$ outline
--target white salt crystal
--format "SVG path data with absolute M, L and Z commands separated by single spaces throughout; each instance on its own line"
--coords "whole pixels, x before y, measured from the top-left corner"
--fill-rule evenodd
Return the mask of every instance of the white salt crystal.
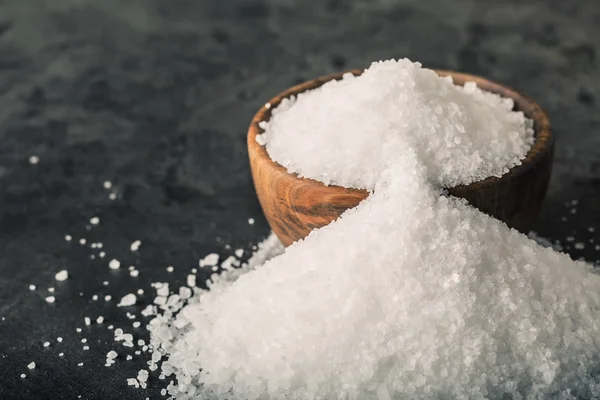
M 196 276 L 192 274 L 191 274 L 187 276 L 187 285 L 190 287 L 195 287 L 196 285 Z
M 111 300 L 112 298 L 112 296 L 110 295 L 105 295 L 105 301 L 107 301 L 107 302 Z
M 243 256 L 244 252 L 244 250 L 240 248 L 235 251 L 235 255 L 239 258 L 241 258 Z
M 139 328 L 141 325 L 142 324 L 138 321 L 136 321 L 131 325 L 135 328 Z
M 249 218 L 248 220 L 248 224 L 253 225 L 255 221 L 253 218 Z
M 103 187 L 106 189 L 110 189 L 112 186 L 112 182 L 108 181 L 106 181 L 103 183 Z
M 138 295 L 142 295 L 144 294 L 144 290 L 142 289 L 138 289 L 137 292 Z
M 49 347 L 50 346 L 50 342 L 44 342 L 43 347 Z
M 27 368 L 31 370 L 35 368 L 36 366 L 35 362 L 32 362 L 28 364 L 27 367 Z
M 66 241 L 70 241 L 72 240 L 72 236 L 70 235 L 66 235 L 65 238 Z
M 170 273 L 174 271 L 174 267 L 173 266 L 168 266 L 166 269 L 168 270 L 166 271 Z
M 91 324 L 91 319 L 88 317 L 84 317 L 84 322 L 86 326 L 92 325 Z
M 129 293 L 123 297 L 117 306 L 120 307 L 125 307 L 135 305 L 137 300 L 136 295 L 132 293 Z
M 118 260 L 114 259 L 109 262 L 109 268 L 115 270 L 120 268 L 120 262 Z
M 48 287 L 48 292 L 52 293 L 56 290 L 55 289 L 54 287 L 50 287 L 49 289 Z
M 31 284 L 30 286 L 29 284 L 29 288 L 32 292 L 33 291 L 36 289 L 36 285 Z
M 58 354 L 60 356 L 58 357 L 63 357 L 64 355 L 64 353 L 62 352 Z
M 577 242 L 574 244 L 574 248 L 579 250 L 583 250 L 585 247 L 585 243 L 581 242 Z
M 48 303 L 54 303 L 55 301 L 55 297 L 53 296 L 49 296 L 45 298 L 45 301 Z
M 80 246 L 81 245 L 85 245 L 87 241 L 86 240 L 85 238 L 81 238 L 79 241 Z
M 25 377 L 26 379 L 26 373 L 25 375 L 24 373 L 19 376 L 24 379 Z
M 127 361 L 131 360 L 134 358 L 130 355 L 127 355 L 126 358 Z
M 104 318 L 103 316 L 99 316 L 96 320 L 96 321 L 98 324 L 102 324 L 104 322 Z
M 116 198 L 116 193 L 110 193 L 109 195 L 109 199 L 111 200 L 115 200 Z
M 217 264 L 219 260 L 219 255 L 215 253 L 210 253 L 212 254 L 209 254 L 199 261 L 199 265 L 202 269 L 202 267 L 213 266 Z
M 99 253 L 99 257 L 101 258 L 104 258 L 106 254 L 104 251 L 102 251 Z
M 130 273 L 130 276 L 135 277 L 139 276 L 139 270 L 132 270 L 128 273 Z
M 92 300 L 97 301 L 99 297 L 99 296 L 95 294 L 95 295 L 92 296 Z
M 34 165 L 39 163 L 40 159 L 38 156 L 34 155 L 32 156 L 30 156 L 28 161 L 29 161 L 30 164 Z
M 57 337 L 57 342 L 61 343 L 63 340 L 63 338 L 61 337 Z
M 55 274 L 55 279 L 58 281 L 63 281 L 67 279 L 68 279 L 69 275 L 67 270 L 62 270 Z
M 106 358 L 111 359 L 115 359 L 118 355 L 118 353 L 116 351 L 112 350 L 107 353 Z
M 100 221 L 99 217 L 95 216 L 90 219 L 90 224 L 94 225 L 98 225 Z
M 130 247 L 130 250 L 133 251 L 138 251 L 140 246 L 141 246 L 142 242 L 139 240 L 133 241 Z

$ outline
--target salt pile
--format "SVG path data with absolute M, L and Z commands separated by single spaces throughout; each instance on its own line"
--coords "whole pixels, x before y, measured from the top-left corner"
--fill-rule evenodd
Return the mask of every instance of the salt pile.
M 500 175 L 523 159 L 533 140 L 530 122 L 520 113 L 512 111 L 512 101 L 482 92 L 473 84 L 461 88 L 408 60 L 375 63 L 360 77 L 349 76 L 280 104 L 265 127 L 264 141 L 272 158 L 298 174 L 333 184 L 370 189 L 373 193 L 359 205 L 328 226 L 287 248 L 284 253 L 238 277 L 215 282 L 208 292 L 196 289 L 185 307 L 176 303 L 150 323 L 153 364 L 163 358 L 162 373 L 177 379 L 167 389 L 174 398 L 261 399 L 306 399 L 531 398 L 598 398 L 600 394 L 599 360 L 600 278 L 592 273 L 590 266 L 540 245 L 446 193 L 440 188 Z

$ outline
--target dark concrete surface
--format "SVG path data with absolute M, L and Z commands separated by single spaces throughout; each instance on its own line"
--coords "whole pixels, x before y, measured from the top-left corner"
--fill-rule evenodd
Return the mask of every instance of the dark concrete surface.
M 124 380 L 145 365 L 145 357 L 124 361 L 133 351 L 113 342 L 107 324 L 128 328 L 139 338 L 148 339 L 143 328 L 135 329 L 115 302 L 125 294 L 143 287 L 146 292 L 133 309 L 139 312 L 151 299 L 149 284 L 158 280 L 182 285 L 189 270 L 208 252 L 231 253 L 224 245 L 248 248 L 269 233 L 252 188 L 245 148 L 246 128 L 255 110 L 271 96 L 297 82 L 342 69 L 366 66 L 375 59 L 408 57 L 430 67 L 454 69 L 477 74 L 508 84 L 538 100 L 550 115 L 557 138 L 556 157 L 551 188 L 536 230 L 543 236 L 562 241 L 573 256 L 595 261 L 600 255 L 590 240 L 600 242 L 600 61 L 600 4 L 596 1 L 363 0 L 359 1 L 327 0 L 1 0 L 0 5 L 0 399 L 155 399 L 164 385 L 153 373 L 149 390 L 128 389 Z M 103 242 L 106 258 L 90 260 L 91 242 Z M 115 366 L 104 368 L 105 354 L 113 348 L 121 354 Z M 104 325 L 84 326 L 83 318 L 105 316 Z M 102 182 L 112 180 L 118 199 L 110 200 Z M 72 278 L 56 283 L 54 273 L 67 268 Z M 123 267 L 115 272 L 106 266 L 112 257 L 121 260 Z M 55 287 L 56 304 L 46 304 L 47 288 Z M 136 238 L 143 242 L 139 252 L 133 254 L 128 247 Z M 90 216 L 100 216 L 100 225 L 85 230 Z M 133 264 L 141 271 L 138 278 L 130 277 L 126 268 Z M 81 338 L 87 338 L 91 350 L 83 352 Z M 38 165 L 27 162 L 32 154 L 40 158 Z M 32 372 L 25 366 L 33 360 L 38 366 Z M 574 208 L 564 206 L 573 199 L 579 202 Z M 575 249 L 574 242 L 586 243 L 583 249 Z M 83 247 L 76 242 L 83 237 L 89 242 Z M 167 264 L 176 266 L 173 274 L 166 271 Z M 73 235 L 73 242 L 64 241 L 65 234 Z M 114 297 L 110 302 L 102 300 L 107 293 Z M 256 219 L 254 226 L 247 223 L 249 216 Z

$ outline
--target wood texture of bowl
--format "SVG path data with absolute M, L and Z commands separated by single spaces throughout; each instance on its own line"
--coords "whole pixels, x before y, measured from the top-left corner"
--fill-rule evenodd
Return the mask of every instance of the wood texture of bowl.
M 256 136 L 262 132 L 258 122 L 269 120 L 272 111 L 283 99 L 302 92 L 316 88 L 328 81 L 341 78 L 344 73 L 337 73 L 312 80 L 292 87 L 269 100 L 270 108 L 263 106 L 254 117 L 249 128 L 247 140 L 251 170 L 257 195 L 269 225 L 285 246 L 305 237 L 313 230 L 324 226 L 336 219 L 346 210 L 357 205 L 368 196 L 368 191 L 334 186 L 326 186 L 320 182 L 288 173 L 284 167 L 271 160 L 265 148 L 256 142 Z M 530 230 L 536 219 L 547 190 L 551 174 L 554 148 L 554 141 L 548 118 L 540 106 L 531 99 L 507 87 L 480 77 L 457 72 L 436 70 L 440 76 L 452 75 L 455 84 L 462 85 L 468 81 L 476 82 L 481 89 L 514 99 L 515 109 L 521 111 L 534 121 L 535 141 L 522 164 L 513 168 L 500 178 L 492 177 L 471 184 L 448 188 L 449 194 L 466 199 L 473 206 L 524 233 Z M 351 70 L 352 74 L 359 75 L 362 70 Z

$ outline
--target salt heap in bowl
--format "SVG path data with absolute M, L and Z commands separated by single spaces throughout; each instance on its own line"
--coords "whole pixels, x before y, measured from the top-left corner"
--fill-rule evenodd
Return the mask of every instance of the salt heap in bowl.
M 471 399 L 600 397 L 599 357 L 600 279 L 588 265 L 543 247 L 462 201 L 445 195 L 441 188 L 501 175 L 524 158 L 534 139 L 530 121 L 521 113 L 512 111 L 512 101 L 481 91 L 471 83 L 462 88 L 409 60 L 376 62 L 359 77 L 349 76 L 281 103 L 266 126 L 265 139 L 269 156 L 292 172 L 328 183 L 372 190 L 372 194 L 357 207 L 344 213 L 341 218 L 287 248 L 285 252 L 235 280 L 213 284 L 210 291 L 199 292 L 177 316 L 160 316 L 149 326 L 155 351 L 165 355 L 162 372 L 175 375 L 178 384 L 169 385 L 169 393 L 176 398 L 259 399 L 376 399 L 467 398 Z

